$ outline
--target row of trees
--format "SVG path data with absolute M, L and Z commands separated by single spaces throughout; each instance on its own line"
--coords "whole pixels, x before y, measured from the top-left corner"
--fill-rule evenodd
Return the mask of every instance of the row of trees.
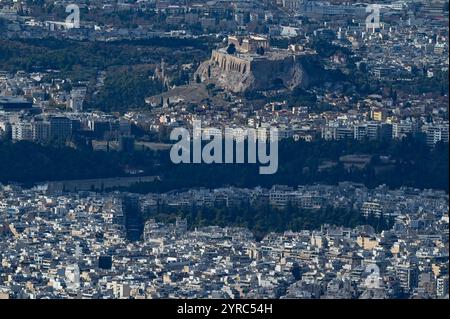
M 207 58 L 211 44 L 208 39 L 194 40 L 163 38 L 157 38 L 135 41 L 127 40 L 104 43 L 100 42 L 74 41 L 48 38 L 46 39 L 20 39 L 14 40 L 0 39 L 0 69 L 15 72 L 19 70 L 24 70 L 28 72 L 51 69 L 63 71 L 65 73 L 71 72 L 78 73 L 88 72 L 94 74 L 92 70 L 104 70 L 111 67 L 137 65 L 145 63 L 159 63 L 163 55 L 167 64 L 178 64 L 191 63 L 195 61 L 201 61 Z
M 258 240 L 262 239 L 268 232 L 282 232 L 288 230 L 294 231 L 319 229 L 324 224 L 328 224 L 337 226 L 354 227 L 361 225 L 370 225 L 377 231 L 389 229 L 393 226 L 394 220 L 383 216 L 379 218 L 372 216 L 364 217 L 360 212 L 350 209 L 325 206 L 319 209 L 304 209 L 288 204 L 285 209 L 277 209 L 272 207 L 267 203 L 256 203 L 254 206 L 247 203 L 236 207 L 207 207 L 194 205 L 187 207 L 174 209 L 165 205 L 159 205 L 157 211 L 153 213 L 144 213 L 144 219 L 153 218 L 162 222 L 174 222 L 177 217 L 186 218 L 191 228 L 204 226 L 215 225 L 223 227 L 230 226 L 246 227 L 250 229 Z
M 270 187 L 275 184 L 281 184 L 293 186 L 316 183 L 336 184 L 343 181 L 360 182 L 371 188 L 384 183 L 393 188 L 404 186 L 449 190 L 449 147 L 448 143 L 429 148 L 421 141 L 411 137 L 403 140 L 379 143 L 367 141 L 362 142 L 352 141 L 323 141 L 307 142 L 281 141 L 279 145 L 279 169 L 275 175 L 259 175 L 259 164 L 172 164 L 168 151 L 156 152 L 145 150 L 128 153 L 93 151 L 88 148 L 73 149 L 64 147 L 44 146 L 26 142 L 0 142 L 0 182 L 11 181 L 30 183 L 45 180 L 71 179 L 122 176 L 126 167 L 140 169 L 147 175 L 157 174 L 163 177 L 160 183 L 136 185 L 132 190 L 139 192 L 156 191 L 165 191 L 187 187 L 221 187 L 225 185 L 233 185 L 239 187 L 252 187 L 259 186 Z M 372 161 L 363 169 L 347 168 L 339 161 L 339 157 L 346 154 L 372 154 Z M 384 165 L 379 159 L 381 155 L 390 157 L 392 164 Z M 326 169 L 320 167 L 324 161 L 337 163 Z
M 182 185 L 184 180 L 185 187 L 193 186 L 216 187 L 223 185 L 232 185 L 243 187 L 265 186 L 270 187 L 275 184 L 280 184 L 294 186 L 305 184 L 317 183 L 336 184 L 343 181 L 350 181 L 362 183 L 371 188 L 384 183 L 393 188 L 404 186 L 441 189 L 448 191 L 449 187 L 448 173 L 449 171 L 448 144 L 439 144 L 434 148 L 430 148 L 421 140 L 411 137 L 400 141 L 385 142 L 381 143 L 368 141 L 357 142 L 353 140 L 343 141 L 327 141 L 319 140 L 311 143 L 286 140 L 279 143 L 279 167 L 277 173 L 272 175 L 260 175 L 258 171 L 259 165 L 243 164 L 213 164 L 209 165 L 201 164 L 183 164 L 177 165 L 171 164 L 167 154 L 161 154 L 166 156 L 163 185 Z M 347 168 L 339 161 L 339 157 L 348 154 L 372 154 L 372 160 L 364 169 Z M 392 164 L 384 165 L 378 160 L 381 156 L 389 156 Z M 325 161 L 335 162 L 335 166 L 324 169 L 320 165 Z

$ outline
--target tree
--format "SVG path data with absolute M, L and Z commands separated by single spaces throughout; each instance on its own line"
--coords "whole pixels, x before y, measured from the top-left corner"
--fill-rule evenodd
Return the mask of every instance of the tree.
M 207 92 L 208 90 L 208 95 L 210 96 L 212 92 L 213 89 L 214 91 L 215 85 L 214 83 L 210 83 L 206 86 Z
M 226 51 L 227 51 L 228 54 L 233 55 L 236 53 L 236 48 L 234 44 L 232 42 L 228 47 Z
M 294 275 L 295 280 L 300 280 L 301 278 L 302 271 L 301 270 L 300 265 L 296 262 L 293 263 L 292 272 L 293 277 Z

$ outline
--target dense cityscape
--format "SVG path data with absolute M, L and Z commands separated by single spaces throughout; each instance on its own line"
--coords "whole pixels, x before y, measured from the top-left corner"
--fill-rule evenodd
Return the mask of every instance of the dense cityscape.
M 1 243 L 3 284 L 0 288 L 1 295 L 13 298 L 100 298 L 396 298 L 408 296 L 426 298 L 445 297 L 448 292 L 448 213 L 448 196 L 444 193 L 406 189 L 391 191 L 381 188 L 370 191 L 360 185 L 347 184 L 337 187 L 318 185 L 309 190 L 290 191 L 280 187 L 271 190 L 255 189 L 241 189 L 193 190 L 184 193 L 150 194 L 141 197 L 114 193 L 107 196 L 86 192 L 67 195 L 48 195 L 40 189 L 27 190 L 4 187 L 1 193 L 0 207 L 4 210 L 1 235 L 10 239 Z M 206 226 L 189 230 L 186 219 L 177 218 L 174 223 L 161 223 L 149 218 L 142 230 L 142 240 L 128 241 L 140 229 L 131 216 L 135 205 L 147 212 L 158 209 L 158 205 L 179 206 L 195 204 L 199 206 L 234 206 L 239 201 L 258 201 L 265 196 L 270 204 L 278 206 L 287 205 L 289 196 L 296 198 L 296 202 L 307 209 L 328 204 L 357 207 L 365 214 L 396 216 L 393 228 L 377 234 L 371 225 L 350 228 L 326 225 L 316 230 L 303 230 L 298 232 L 270 233 L 260 241 L 255 241 L 253 234 L 247 228 Z
M 1 0 L 0 13 L 0 299 L 436 299 L 449 299 L 449 197 L 448 193 L 449 93 L 449 8 L 447 0 L 312 1 L 298 0 L 85 0 Z M 175 153 L 184 159 L 185 146 L 174 152 L 175 132 L 187 132 L 186 144 L 194 150 L 180 163 L 173 160 Z M 257 161 L 273 160 L 276 155 L 276 171 L 260 176 Z M 263 154 L 259 143 L 275 139 L 277 147 Z M 200 134 L 200 148 L 209 140 L 196 162 L 196 134 Z M 217 151 L 230 140 L 237 154 Z M 259 145 L 253 160 L 251 151 L 253 138 Z M 238 153 L 245 143 L 249 154 Z M 202 123 L 197 133 L 195 123 Z

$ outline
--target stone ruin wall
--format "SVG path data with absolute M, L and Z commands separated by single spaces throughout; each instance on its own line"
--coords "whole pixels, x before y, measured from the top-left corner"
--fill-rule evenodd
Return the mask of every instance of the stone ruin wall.
M 237 72 L 243 74 L 243 75 L 251 71 L 251 65 L 250 61 L 245 60 L 238 57 L 222 53 L 217 51 L 213 51 L 212 55 L 211 62 L 221 69 L 222 71 L 227 72 Z

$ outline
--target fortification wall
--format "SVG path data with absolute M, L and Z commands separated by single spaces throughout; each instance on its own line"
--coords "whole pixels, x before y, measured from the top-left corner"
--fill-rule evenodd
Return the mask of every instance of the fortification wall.
M 222 71 L 227 72 L 238 72 L 244 74 L 250 71 L 251 67 L 251 63 L 247 60 L 239 57 L 240 56 L 235 56 L 227 54 L 217 51 L 212 52 L 211 62 L 215 67 L 219 67 Z

